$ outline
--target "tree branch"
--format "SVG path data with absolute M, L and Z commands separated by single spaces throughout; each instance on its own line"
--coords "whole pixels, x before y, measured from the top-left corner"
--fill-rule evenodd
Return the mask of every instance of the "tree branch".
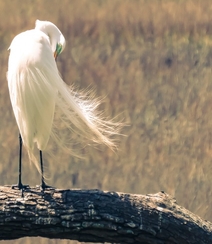
M 170 244 L 174 243 L 187 244 L 193 243 L 200 244 L 212 243 L 212 224 L 203 220 L 177 204 L 175 200 L 165 193 L 161 192 L 156 194 L 140 195 L 111 192 L 107 192 L 98 190 L 70 190 L 50 189 L 42 193 L 39 188 L 29 188 L 24 193 L 23 199 L 19 190 L 15 190 L 8 186 L 0 186 L 0 240 L 9 240 L 29 236 L 38 236 L 50 238 L 55 238 L 68 239 L 89 242 L 135 243 L 149 243 L 160 244 L 165 243 Z

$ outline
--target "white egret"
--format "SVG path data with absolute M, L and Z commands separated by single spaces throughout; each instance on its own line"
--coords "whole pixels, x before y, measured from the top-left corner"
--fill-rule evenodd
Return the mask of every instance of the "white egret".
M 62 112 L 65 123 L 68 129 L 73 133 L 73 131 L 79 134 L 82 139 L 84 137 L 98 143 L 103 143 L 112 148 L 115 146 L 110 136 L 118 133 L 119 124 L 101 118 L 96 111 L 98 104 L 95 100 L 91 100 L 84 96 L 78 95 L 76 91 L 66 85 L 59 74 L 55 60 L 59 54 L 63 51 L 66 43 L 63 35 L 59 29 L 52 23 L 48 21 L 42 21 L 36 20 L 35 29 L 29 30 L 21 33 L 14 38 L 9 48 L 10 52 L 7 77 L 10 96 L 13 110 L 20 133 L 19 177 L 17 187 L 22 190 L 26 187 L 22 183 L 21 177 L 22 159 L 22 141 L 28 152 L 30 159 L 35 162 L 35 158 L 33 150 L 35 143 L 40 151 L 41 188 L 44 190 L 47 186 L 44 180 L 42 151 L 45 150 L 50 137 L 56 140 L 58 144 L 62 143 L 52 128 L 55 110 L 55 105 Z

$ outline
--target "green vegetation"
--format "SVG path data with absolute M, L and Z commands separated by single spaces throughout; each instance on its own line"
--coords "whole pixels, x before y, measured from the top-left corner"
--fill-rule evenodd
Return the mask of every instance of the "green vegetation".
M 18 153 L 18 131 L 10 103 L 5 73 L 7 69 L 8 48 L 13 37 L 20 32 L 34 27 L 35 19 L 48 20 L 53 22 L 60 28 L 67 40 L 67 45 L 65 50 L 58 59 L 59 69 L 65 81 L 70 84 L 75 83 L 80 88 L 85 89 L 89 86 L 96 90 L 97 95 L 104 97 L 104 104 L 100 107 L 105 111 L 105 115 L 124 119 L 129 125 L 122 132 L 127 136 L 119 138 L 119 151 L 115 154 L 103 146 L 99 146 L 95 149 L 90 147 L 82 150 L 83 155 L 87 155 L 84 161 L 66 155 L 58 149 L 50 142 L 49 149 L 53 149 L 53 155 L 44 154 L 48 183 L 61 188 L 93 188 L 142 194 L 153 193 L 163 190 L 176 197 L 178 203 L 204 218 L 212 222 L 212 213 L 210 209 L 212 202 L 212 59 L 212 6 L 210 0 L 82 0 L 44 0 L 24 0 L 20 1 L 14 0 L 6 1 L 0 0 L 1 17 L 0 26 L 1 71 L 0 76 L 0 153 L 1 157 L 0 172 L 0 184 L 14 184 L 17 179 Z M 23 183 L 34 185 L 40 183 L 38 173 L 33 165 L 29 165 L 27 155 L 25 155 Z M 31 239 L 21 239 L 14 243 L 30 243 Z M 39 243 L 56 243 L 58 242 L 41 239 Z

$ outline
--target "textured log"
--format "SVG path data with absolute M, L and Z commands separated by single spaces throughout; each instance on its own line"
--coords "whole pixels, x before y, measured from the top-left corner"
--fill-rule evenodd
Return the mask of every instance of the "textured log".
M 9 186 L 0 187 L 0 240 L 7 240 L 30 236 L 40 236 L 50 238 L 55 238 L 68 239 L 89 242 L 136 243 L 149 243 L 160 244 L 165 243 L 169 244 L 176 243 L 187 244 L 191 243 L 202 244 L 212 243 L 212 224 L 201 219 L 182 207 L 178 206 L 175 200 L 165 193 L 161 192 L 153 195 L 140 195 L 101 191 L 99 190 L 70 190 L 50 189 L 42 193 L 39 188 L 33 188 L 27 189 L 24 193 L 24 197 L 21 197 L 20 191 L 13 189 Z

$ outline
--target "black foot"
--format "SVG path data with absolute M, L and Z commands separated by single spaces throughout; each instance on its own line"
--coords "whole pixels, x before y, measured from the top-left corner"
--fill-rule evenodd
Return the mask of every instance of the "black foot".
M 41 190 L 41 191 L 45 191 L 45 189 L 56 189 L 53 187 L 48 185 L 44 182 L 41 182 L 43 183 L 39 186 Z
M 29 188 L 29 185 L 24 185 L 21 183 L 16 184 L 11 186 L 12 189 L 16 189 L 21 190 L 21 196 L 24 197 L 23 193 L 25 189 Z
M 11 186 L 13 190 L 14 189 L 24 190 L 30 187 L 28 186 L 30 185 L 24 185 L 21 183 L 17 183 L 19 184 L 15 184 Z

